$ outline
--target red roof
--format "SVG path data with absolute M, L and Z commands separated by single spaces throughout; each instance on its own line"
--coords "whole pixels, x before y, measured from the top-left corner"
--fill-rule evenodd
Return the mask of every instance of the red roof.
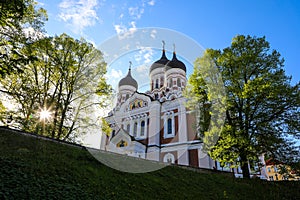
M 274 165 L 283 164 L 283 163 L 279 161 L 272 158 L 268 159 L 266 162 L 266 166 L 270 165 Z

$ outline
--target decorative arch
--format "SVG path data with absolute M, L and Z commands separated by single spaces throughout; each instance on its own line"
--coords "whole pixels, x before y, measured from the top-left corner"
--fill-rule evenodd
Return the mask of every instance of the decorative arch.
M 126 147 L 128 145 L 127 141 L 126 141 L 122 139 L 120 142 L 118 142 L 116 146 L 119 147 Z
M 163 162 L 168 163 L 173 163 L 174 165 L 175 161 L 175 156 L 173 154 L 169 153 L 168 153 L 164 155 Z

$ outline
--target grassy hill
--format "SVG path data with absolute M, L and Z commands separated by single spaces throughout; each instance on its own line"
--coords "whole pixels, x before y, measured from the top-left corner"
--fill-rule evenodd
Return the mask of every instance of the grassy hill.
M 67 145 L 41 139 L 24 135 L 18 132 L 0 128 L 0 199 L 281 199 L 300 199 L 300 182 L 269 182 L 258 180 L 251 180 L 235 179 L 226 175 L 218 174 L 199 173 L 173 166 L 169 166 L 154 172 L 135 174 L 118 171 L 108 167 L 98 161 L 84 148 Z

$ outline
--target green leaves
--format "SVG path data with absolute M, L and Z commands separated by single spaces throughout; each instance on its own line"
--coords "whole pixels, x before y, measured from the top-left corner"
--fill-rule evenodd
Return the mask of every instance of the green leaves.
M 299 83 L 294 86 L 290 85 L 290 77 L 286 76 L 283 67 L 283 60 L 278 52 L 274 50 L 270 51 L 270 46 L 264 37 L 260 38 L 248 36 L 238 35 L 233 39 L 230 47 L 223 49 L 223 51 L 210 49 L 205 52 L 204 56 L 198 59 L 195 63 L 194 72 L 190 78 L 191 90 L 197 99 L 201 101 L 205 98 L 198 94 L 207 94 L 208 103 L 216 94 L 220 93 L 220 85 L 211 88 L 207 87 L 210 80 L 219 80 L 214 77 L 217 72 L 207 73 L 207 69 L 212 63 L 216 65 L 221 74 L 226 93 L 226 98 L 219 98 L 219 102 L 224 102 L 224 106 L 216 107 L 220 112 L 226 108 L 226 122 L 219 139 L 216 145 L 211 149 L 210 154 L 213 158 L 223 162 L 232 162 L 239 159 L 241 163 L 247 163 L 262 154 L 282 155 L 280 146 L 284 147 L 288 139 L 287 135 L 295 135 L 299 134 L 300 115 L 299 110 L 300 104 Z M 215 126 L 214 122 L 211 122 L 210 126 Z M 212 135 L 207 131 L 207 135 Z M 244 174 L 246 178 L 249 175 Z M 209 113 L 213 113 L 211 109 Z
M 47 20 L 47 15 L 45 10 L 41 8 L 37 9 L 36 4 L 33 0 L 16 0 L 12 1 L 2 1 L 0 4 L 0 78 L 4 78 L 6 74 L 17 73 L 23 72 L 23 68 L 34 58 L 29 55 L 26 55 L 22 50 L 22 48 L 30 43 L 35 40 L 38 36 L 42 34 L 42 26 L 44 25 L 44 21 Z
M 110 86 L 106 84 L 104 76 L 106 72 L 106 65 L 103 59 L 101 52 L 83 39 L 76 40 L 65 34 L 53 37 L 43 38 L 23 48 L 24 54 L 35 56 L 37 59 L 30 62 L 22 74 L 10 74 L 2 83 L 8 94 L 18 103 L 20 107 L 19 111 L 17 124 L 21 129 L 47 135 L 54 138 L 75 140 L 78 136 L 88 131 L 88 128 L 95 127 L 96 123 L 91 119 L 95 110 L 104 105 L 105 98 L 108 94 L 110 90 Z M 40 119 L 39 112 L 43 109 L 51 111 L 51 117 L 46 121 Z

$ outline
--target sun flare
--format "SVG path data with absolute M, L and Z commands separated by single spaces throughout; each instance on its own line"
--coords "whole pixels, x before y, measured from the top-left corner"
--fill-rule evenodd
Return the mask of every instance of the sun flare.
M 41 110 L 39 114 L 40 116 L 40 120 L 49 120 L 51 117 L 51 112 L 48 110 L 44 109 L 42 110 Z

